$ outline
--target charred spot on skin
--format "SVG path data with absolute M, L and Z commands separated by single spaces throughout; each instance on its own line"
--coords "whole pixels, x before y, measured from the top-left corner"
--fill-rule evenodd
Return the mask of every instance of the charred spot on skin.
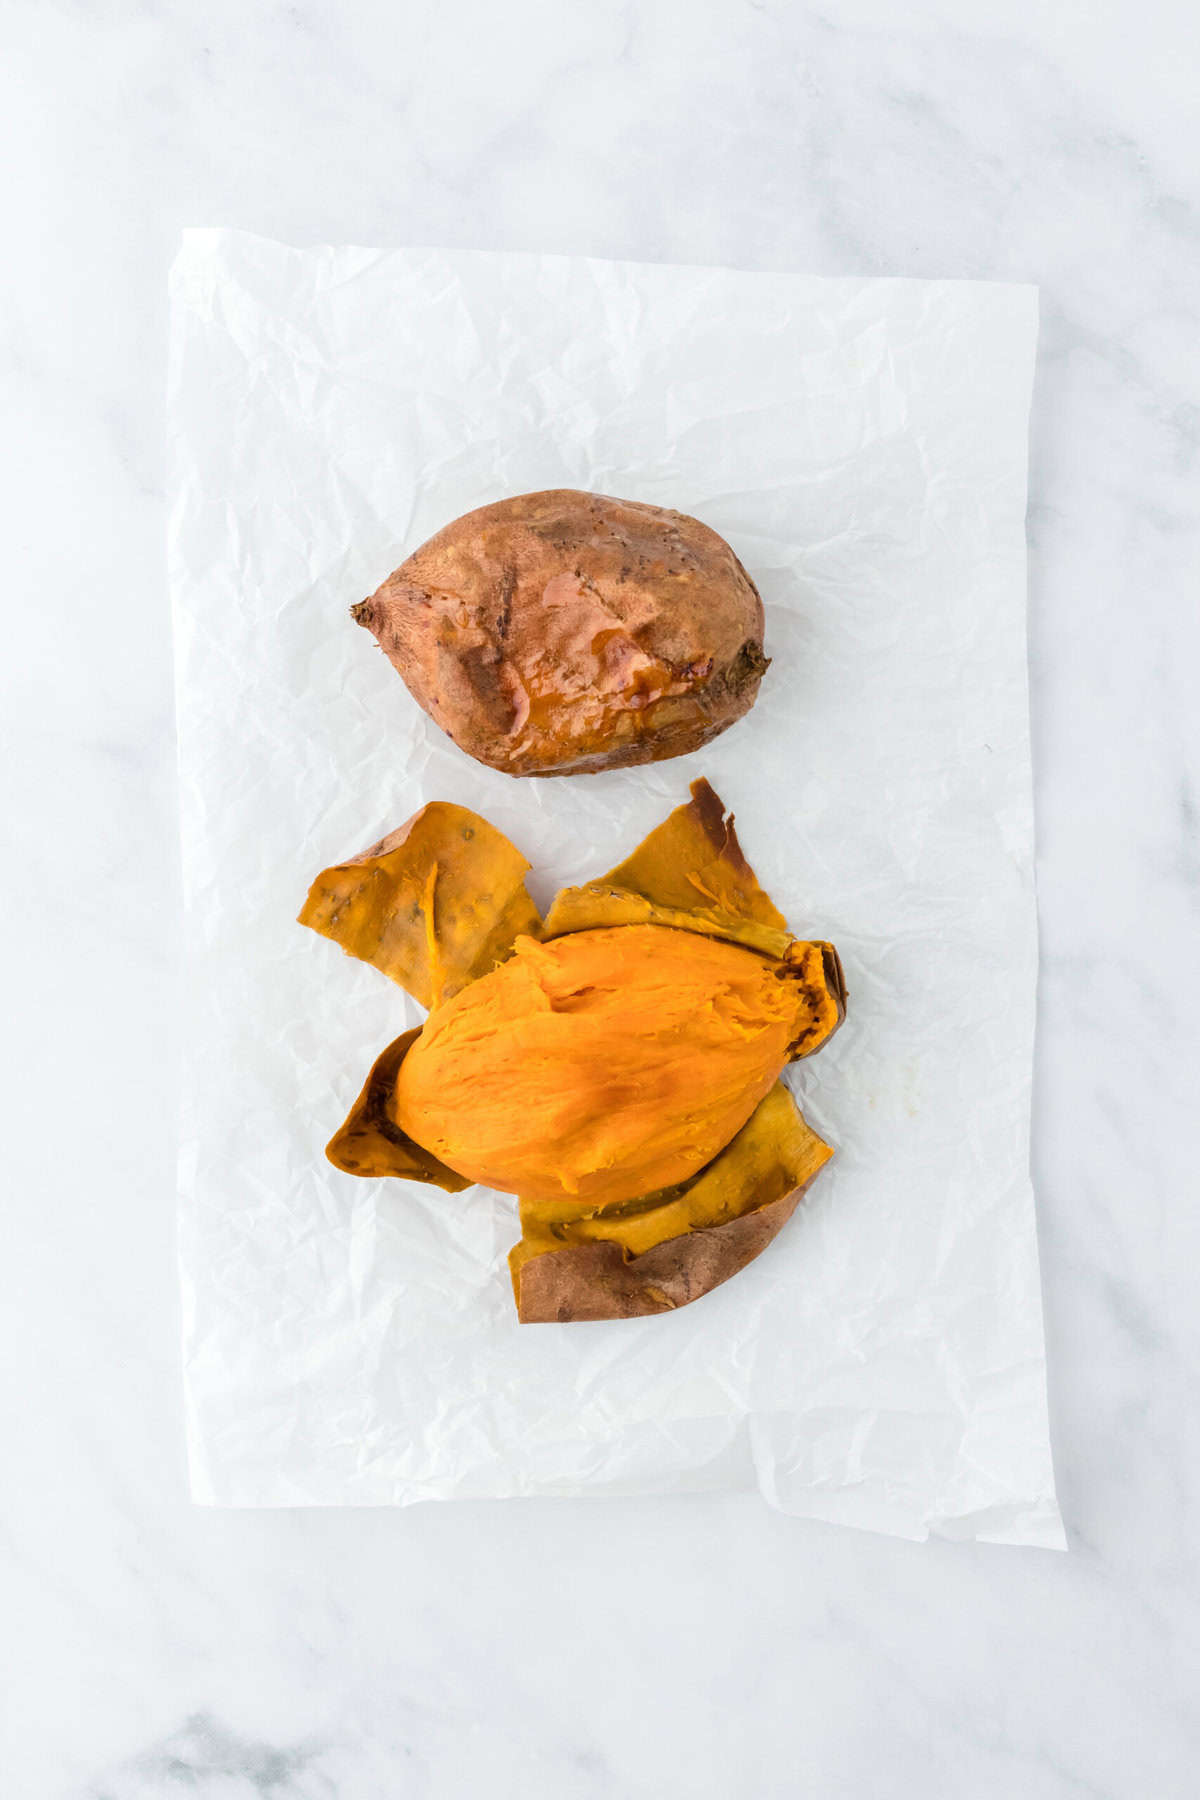
M 727 814 L 724 805 L 706 780 L 702 778 L 691 787 L 692 798 L 702 830 L 719 857 L 727 861 L 737 874 L 753 879 L 753 873 L 741 849 L 732 813 Z
M 839 1021 L 845 1017 L 848 992 L 843 966 L 835 945 L 822 941 L 822 949 L 823 969 L 827 986 L 834 997 L 839 1015 Z
M 732 692 L 739 693 L 751 684 L 759 682 L 770 666 L 771 659 L 765 656 L 762 645 L 754 640 L 746 640 L 729 666 L 724 677 L 726 684 Z
M 499 645 L 502 649 L 507 639 L 511 621 L 512 603 L 517 584 L 517 574 L 515 566 L 507 563 L 502 576 L 496 630 L 496 634 Z

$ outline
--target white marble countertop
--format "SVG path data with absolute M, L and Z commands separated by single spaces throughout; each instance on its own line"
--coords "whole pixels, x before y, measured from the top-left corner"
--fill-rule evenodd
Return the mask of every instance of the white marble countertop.
M 477 1795 L 634 1800 L 964 1796 L 972 1800 L 1189 1800 L 1200 1785 L 1200 1446 L 1196 1410 L 1200 1280 L 1197 670 L 1200 665 L 1200 136 L 1194 102 L 1198 23 L 1190 0 L 1063 0 L 1039 9 L 999 0 L 836 0 L 820 9 L 773 0 L 495 7 L 464 1 L 251 7 L 225 0 L 76 7 L 12 0 L 0 21 L 6 290 L 0 320 L 9 647 L 3 661 L 7 1207 L 0 1625 L 6 1643 L 0 1789 L 15 1800 L 450 1800 Z M 799 1524 L 747 1497 L 437 1506 L 390 1512 L 220 1513 L 190 1507 L 183 1468 L 172 1215 L 178 888 L 170 644 L 163 571 L 163 392 L 167 268 L 184 224 L 231 224 L 288 240 L 526 248 L 850 274 L 971 275 L 1039 282 L 1043 309 L 1031 510 L 1031 640 L 1043 953 L 1034 1132 L 1056 1460 L 1071 1555 L 901 1542 Z

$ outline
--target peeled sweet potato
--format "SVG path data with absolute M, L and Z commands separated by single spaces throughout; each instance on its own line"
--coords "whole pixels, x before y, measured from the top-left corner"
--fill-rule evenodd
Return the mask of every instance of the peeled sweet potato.
M 543 944 L 519 938 L 512 958 L 434 1012 L 398 1072 L 394 1112 L 397 1125 L 449 1167 L 484 1185 L 536 1199 L 570 1198 L 582 1205 L 632 1199 L 688 1178 L 724 1148 L 775 1083 L 794 1044 L 818 1028 L 820 964 L 774 962 L 738 945 L 661 926 L 633 925 L 571 934 Z
M 354 619 L 370 629 L 419 704 L 471 757 L 509 774 L 547 776 L 646 763 L 692 752 L 717 736 L 752 707 L 767 661 L 763 649 L 763 610 L 758 591 L 726 541 L 688 514 L 568 489 L 508 498 L 458 518 L 414 552 L 371 597 L 352 609 Z
M 560 893 L 543 924 L 524 888 L 525 861 L 495 829 L 462 808 L 432 804 L 374 850 L 319 875 L 300 918 L 388 974 L 433 1009 L 424 1026 L 397 1039 L 377 1060 L 350 1115 L 327 1149 L 336 1167 L 361 1176 L 392 1174 L 457 1191 L 474 1180 L 519 1194 L 523 1236 L 510 1261 L 522 1321 L 625 1318 L 682 1305 L 728 1278 L 769 1243 L 831 1151 L 806 1125 L 778 1075 L 786 1062 L 821 1047 L 845 1015 L 845 983 L 832 945 L 795 939 L 742 854 L 731 819 L 707 783 L 696 782 L 690 799 L 605 878 Z

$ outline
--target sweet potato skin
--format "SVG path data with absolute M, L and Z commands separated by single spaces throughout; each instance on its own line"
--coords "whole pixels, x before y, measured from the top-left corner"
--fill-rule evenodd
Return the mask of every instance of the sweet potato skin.
M 463 750 L 482 763 L 513 775 L 549 776 L 646 763 L 696 751 L 750 710 L 765 668 L 762 603 L 756 588 L 726 541 L 695 518 L 655 506 L 572 490 L 552 490 L 508 498 L 465 515 L 446 526 L 397 568 L 371 597 L 351 610 L 356 620 L 371 630 L 417 701 Z
M 505 959 L 519 935 L 541 935 L 541 918 L 523 883 L 530 864 L 496 828 L 464 806 L 432 801 L 370 849 L 322 871 L 312 884 L 298 921 L 338 944 L 348 954 L 373 965 L 429 1008 L 450 997 Z
M 398 1071 L 421 1031 L 415 1027 L 394 1040 L 376 1060 L 349 1115 L 326 1147 L 327 1160 L 340 1170 L 363 1178 L 390 1176 L 436 1185 L 451 1193 L 461 1192 L 469 1183 L 408 1137 L 394 1120 L 392 1100 Z
M 688 1304 L 730 1276 L 763 1249 L 834 1152 L 806 1122 L 787 1087 L 779 1082 L 744 1127 L 706 1168 L 685 1184 L 623 1207 L 596 1208 L 575 1217 L 567 1207 L 521 1200 L 522 1238 L 508 1256 L 519 1317 L 526 1323 L 636 1316 Z
M 805 1190 L 798 1188 L 779 1199 L 724 1224 L 672 1237 L 637 1257 L 626 1258 L 618 1244 L 599 1241 L 535 1257 L 520 1268 L 516 1282 L 518 1314 L 521 1323 L 560 1323 L 622 1319 L 672 1311 L 701 1297 L 734 1276 L 765 1249 L 793 1214 Z

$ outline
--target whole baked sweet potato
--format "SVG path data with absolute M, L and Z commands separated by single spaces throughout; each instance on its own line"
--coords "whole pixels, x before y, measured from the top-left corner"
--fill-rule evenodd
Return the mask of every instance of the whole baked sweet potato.
M 553 490 L 509 498 L 457 518 L 412 554 L 352 616 L 371 630 L 417 701 L 466 753 L 492 767 L 517 776 L 565 774 L 652 762 L 694 751 L 717 736 L 751 708 L 768 661 L 763 652 L 763 607 L 756 588 L 727 542 L 697 519 L 650 505 L 572 490 Z

